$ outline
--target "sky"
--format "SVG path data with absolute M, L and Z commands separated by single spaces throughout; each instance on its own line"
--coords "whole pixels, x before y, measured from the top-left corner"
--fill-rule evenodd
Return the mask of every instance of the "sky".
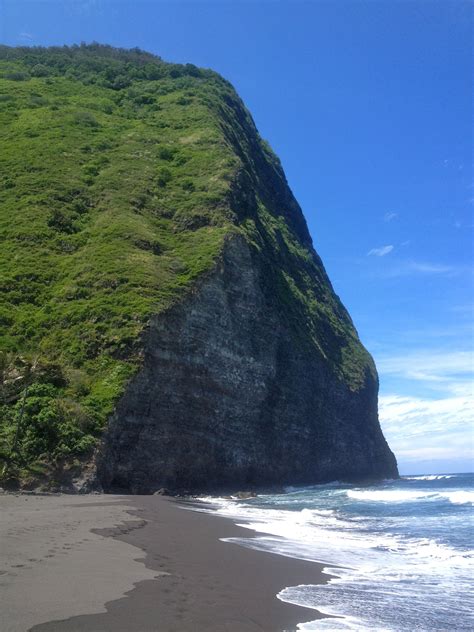
M 280 156 L 290 185 L 305 214 L 316 249 L 323 260 L 336 291 L 351 314 L 363 342 L 375 358 L 380 378 L 380 419 L 385 434 L 398 459 L 401 473 L 473 471 L 473 228 L 474 192 L 472 118 L 472 3 L 460 1 L 394 0 L 355 1 L 241 0 L 190 1 L 170 0 L 0 0 L 0 43 L 11 45 L 54 45 L 96 41 L 122 47 L 139 47 L 169 60 L 213 68 L 233 83 L 254 117 L 260 133 Z

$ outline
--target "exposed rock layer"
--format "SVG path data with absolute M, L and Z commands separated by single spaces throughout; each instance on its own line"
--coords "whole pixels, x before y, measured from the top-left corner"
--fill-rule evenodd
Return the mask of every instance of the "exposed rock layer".
M 275 307 L 259 257 L 241 236 L 235 236 L 227 241 L 221 258 L 216 267 L 184 302 L 152 321 L 145 338 L 145 358 L 143 368 L 130 384 L 113 417 L 104 441 L 98 476 L 106 490 L 130 489 L 134 492 L 150 492 L 160 487 L 191 490 L 243 488 L 277 484 L 298 484 L 339 479 L 369 479 L 397 476 L 396 461 L 381 433 L 377 412 L 377 381 L 368 369 L 364 384 L 355 392 L 331 371 L 326 360 L 294 335 L 284 317 Z

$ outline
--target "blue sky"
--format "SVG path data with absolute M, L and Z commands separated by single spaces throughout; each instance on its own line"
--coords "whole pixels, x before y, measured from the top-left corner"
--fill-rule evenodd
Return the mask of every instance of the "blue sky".
M 174 62 L 189 62 L 217 70 L 234 84 L 255 118 L 259 130 L 280 156 L 291 186 L 304 211 L 315 243 L 337 292 L 350 311 L 362 339 L 377 361 L 380 377 L 380 417 L 386 435 L 398 458 L 402 473 L 472 470 L 473 438 L 473 277 L 472 270 L 474 181 L 472 159 L 472 4 L 460 1 L 264 1 L 56 0 L 0 0 L 0 42 L 12 45 L 46 45 L 97 41 L 123 47 L 137 46 Z

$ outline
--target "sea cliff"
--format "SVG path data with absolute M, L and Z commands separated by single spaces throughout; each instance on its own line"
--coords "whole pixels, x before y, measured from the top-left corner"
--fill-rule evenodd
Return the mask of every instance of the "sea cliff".
M 4 480 L 10 485 L 54 487 L 86 491 L 95 488 L 148 493 L 160 488 L 194 491 L 397 477 L 396 461 L 381 432 L 377 410 L 378 379 L 373 360 L 362 345 L 350 317 L 333 290 L 277 157 L 260 137 L 250 115 L 231 85 L 212 71 L 166 63 L 147 53 L 92 46 L 37 49 L 0 47 L 0 103 L 5 164 L 1 214 L 6 239 L 3 324 L 1 454 Z

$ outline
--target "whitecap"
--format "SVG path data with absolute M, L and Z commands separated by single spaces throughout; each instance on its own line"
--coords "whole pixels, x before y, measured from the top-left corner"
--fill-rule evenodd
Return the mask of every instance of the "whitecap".
M 403 476 L 402 479 L 405 480 L 417 480 L 432 481 L 437 480 L 450 479 L 455 477 L 455 475 L 449 474 L 443 474 L 441 475 L 430 475 L 408 476 Z
M 440 492 L 439 496 L 443 498 L 447 498 L 452 504 L 474 504 L 474 491 L 454 491 L 452 492 Z
M 279 599 L 343 618 L 311 621 L 299 624 L 298 630 L 340 630 L 375 631 L 412 629 L 417 616 L 421 617 L 427 627 L 418 630 L 469 630 L 469 590 L 472 574 L 473 553 L 452 547 L 445 542 L 398 532 L 400 522 L 383 516 L 348 513 L 345 509 L 348 501 L 381 502 L 438 502 L 460 504 L 473 501 L 472 492 L 443 489 L 438 490 L 374 488 L 368 489 L 346 489 L 331 491 L 331 495 L 322 489 L 307 499 L 313 506 L 294 511 L 292 503 L 286 510 L 281 504 L 285 498 L 275 498 L 276 503 L 268 506 L 222 499 L 205 499 L 214 503 L 214 510 L 207 504 L 204 509 L 233 519 L 240 526 L 256 532 L 254 537 L 229 538 L 224 540 L 249 548 L 321 563 L 333 577 L 326 585 L 287 587 L 278 594 Z M 350 502 L 351 512 L 358 505 Z
M 356 500 L 372 502 L 408 502 L 424 500 L 431 501 L 448 500 L 453 504 L 474 504 L 474 492 L 470 491 L 454 491 L 444 492 L 432 490 L 433 491 L 409 490 L 347 490 L 347 497 Z
M 349 490 L 346 492 L 348 497 L 356 500 L 369 501 L 397 502 L 414 501 L 435 496 L 437 492 L 432 492 L 412 490 L 394 490 L 386 489 L 384 490 Z

